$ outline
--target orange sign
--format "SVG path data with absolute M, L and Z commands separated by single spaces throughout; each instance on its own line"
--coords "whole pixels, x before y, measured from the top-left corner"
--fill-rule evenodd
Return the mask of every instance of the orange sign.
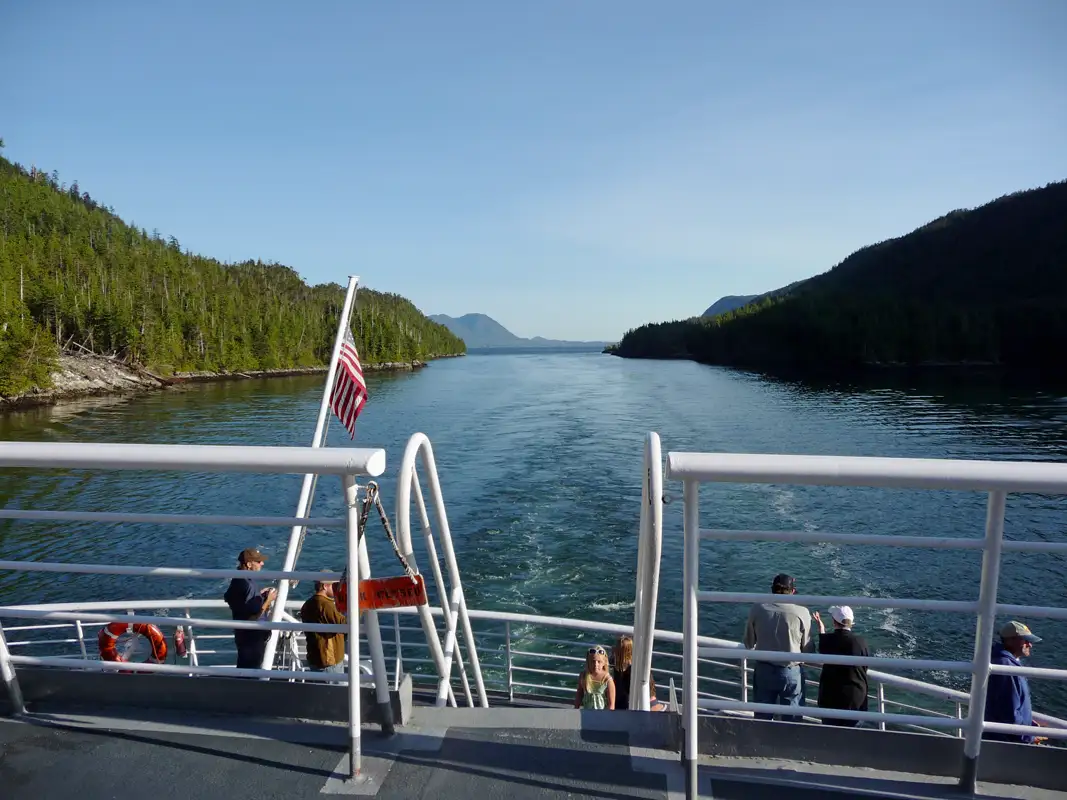
M 359 584 L 359 611 L 422 605 L 427 604 L 428 600 L 424 579 L 421 574 L 415 576 L 414 580 L 406 576 L 361 580 Z

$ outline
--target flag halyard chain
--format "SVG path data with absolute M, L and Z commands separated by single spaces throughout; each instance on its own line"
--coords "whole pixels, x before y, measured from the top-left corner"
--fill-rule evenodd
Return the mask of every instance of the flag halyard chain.
M 358 536 L 362 540 L 372 505 L 376 509 L 388 539 L 396 556 L 408 578 L 415 582 L 417 573 L 409 564 L 400 550 L 381 499 L 378 483 L 371 481 L 366 486 L 361 514 L 358 525 Z

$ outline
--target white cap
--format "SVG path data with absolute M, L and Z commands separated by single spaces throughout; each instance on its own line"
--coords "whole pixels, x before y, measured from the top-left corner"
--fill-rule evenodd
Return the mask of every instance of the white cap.
M 854 615 L 852 609 L 848 606 L 832 606 L 829 610 L 832 617 L 835 621 L 841 624 L 850 623 L 854 621 Z

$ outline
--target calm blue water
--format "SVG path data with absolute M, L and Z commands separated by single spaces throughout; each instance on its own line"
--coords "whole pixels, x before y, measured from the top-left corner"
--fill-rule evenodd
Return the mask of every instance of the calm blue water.
M 481 354 L 437 362 L 419 373 L 370 376 L 371 400 L 360 419 L 357 442 L 387 448 L 391 468 L 382 485 L 390 509 L 395 496 L 391 477 L 409 434 L 422 430 L 433 442 L 470 606 L 623 621 L 631 621 L 644 432 L 659 431 L 666 449 L 748 452 L 1050 460 L 1067 460 L 1067 398 L 1055 394 L 948 386 L 886 389 L 802 385 L 685 362 L 628 361 L 590 352 Z M 205 385 L 122 400 L 97 401 L 0 417 L 0 439 L 303 445 L 309 441 L 322 384 L 318 377 Z M 779 570 L 796 574 L 800 591 L 970 600 L 978 594 L 979 558 L 976 554 L 760 543 L 708 545 L 703 549 L 703 587 L 739 591 L 764 590 Z M 984 497 L 972 494 L 772 486 L 704 488 L 705 526 L 980 537 L 984 519 Z M 299 476 L 217 476 L 83 472 L 39 473 L 0 470 L 0 503 L 14 507 L 290 515 L 296 503 Z M 253 544 L 276 556 L 269 566 L 280 566 L 287 530 L 0 523 L 0 558 L 231 568 L 238 550 Z M 857 626 L 883 655 L 969 659 L 974 623 L 959 616 L 858 609 Z M 223 583 L 0 573 L 0 602 L 222 595 Z M 1000 584 L 1003 602 L 1066 605 L 1067 560 L 1060 556 L 1010 555 Z M 1059 497 L 1010 496 L 1006 526 L 1008 537 L 1065 541 L 1067 502 Z M 660 626 L 680 629 L 681 491 L 670 485 L 660 604 Z M 342 532 L 311 531 L 300 566 L 338 569 L 344 560 Z M 1035 648 L 1035 666 L 1067 664 L 1067 624 L 1029 620 L 1046 642 Z M 705 609 L 701 632 L 739 639 L 745 608 Z M 315 513 L 340 515 L 339 484 L 325 479 L 319 487 Z M 1064 687 L 1036 684 L 1037 704 L 1067 713 Z M 379 575 L 396 570 L 383 538 L 374 527 L 370 546 Z M 335 424 L 330 446 L 345 446 L 347 439 Z

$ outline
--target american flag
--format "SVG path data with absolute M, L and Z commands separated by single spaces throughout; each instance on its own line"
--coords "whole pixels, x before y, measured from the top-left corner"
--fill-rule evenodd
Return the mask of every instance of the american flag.
M 354 439 L 356 420 L 368 397 L 367 389 L 355 344 L 350 329 L 346 328 L 339 356 L 334 387 L 330 399 L 331 408 L 350 435 Z

